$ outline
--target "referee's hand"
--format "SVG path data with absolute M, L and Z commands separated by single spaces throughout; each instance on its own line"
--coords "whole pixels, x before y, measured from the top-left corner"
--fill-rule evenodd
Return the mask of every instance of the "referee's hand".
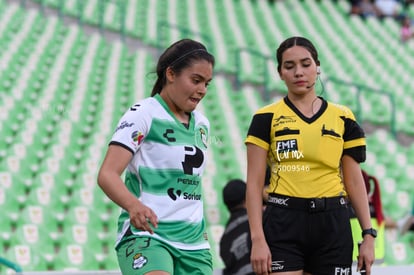
M 271 260 L 272 262 L 270 250 L 267 244 L 265 239 L 259 239 L 261 240 L 252 241 L 251 262 L 252 267 L 254 272 L 258 275 L 266 275 L 270 273 L 271 273 Z
M 358 271 L 362 274 L 370 275 L 371 273 L 371 267 L 375 260 L 375 256 L 374 252 L 375 246 L 374 241 L 376 240 L 371 235 L 367 234 L 366 236 L 365 234 L 363 241 L 360 246 L 359 249 L 358 262 L 357 267 L 357 271 Z M 362 272 L 365 270 L 365 273 Z

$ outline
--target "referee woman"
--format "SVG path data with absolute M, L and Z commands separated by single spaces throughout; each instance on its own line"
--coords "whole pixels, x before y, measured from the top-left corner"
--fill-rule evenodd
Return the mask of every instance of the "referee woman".
M 288 89 L 287 95 L 279 101 L 259 109 L 253 116 L 245 142 L 247 147 L 247 186 L 246 199 L 252 243 L 251 261 L 253 269 L 257 274 L 322 275 L 351 274 L 353 243 L 347 204 L 352 203 L 362 230 L 363 239 L 358 258 L 357 270 L 366 269 L 366 274 L 370 274 L 371 266 L 374 261 L 374 241 L 376 233 L 371 224 L 366 191 L 359 163 L 365 161 L 366 150 L 365 135 L 349 108 L 326 101 L 315 93 L 315 84 L 320 73 L 320 64 L 317 51 L 312 43 L 308 39 L 301 37 L 290 37 L 280 44 L 276 54 L 278 73 Z M 262 192 L 267 164 L 271 167 L 271 176 L 268 188 L 268 204 L 262 216 Z

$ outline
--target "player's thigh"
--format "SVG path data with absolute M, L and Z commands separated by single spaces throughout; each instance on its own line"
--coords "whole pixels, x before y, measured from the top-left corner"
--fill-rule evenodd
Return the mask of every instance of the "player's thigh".
M 123 275 L 135 275 L 148 274 L 149 272 L 162 271 L 168 274 L 173 274 L 174 266 L 173 258 L 167 248 L 160 242 L 155 239 L 146 237 L 138 237 L 129 241 L 123 242 L 117 250 L 118 261 L 120 269 Z
M 174 256 L 176 258 L 174 270 L 174 274 L 182 274 L 203 275 L 210 275 L 213 273 L 212 262 L 212 257 L 209 249 L 203 249 L 201 250 L 178 250 Z

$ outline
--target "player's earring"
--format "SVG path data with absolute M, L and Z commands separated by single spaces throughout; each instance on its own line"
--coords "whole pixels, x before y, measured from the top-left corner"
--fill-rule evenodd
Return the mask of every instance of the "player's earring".
M 320 66 L 317 66 L 316 69 L 318 76 L 321 72 Z

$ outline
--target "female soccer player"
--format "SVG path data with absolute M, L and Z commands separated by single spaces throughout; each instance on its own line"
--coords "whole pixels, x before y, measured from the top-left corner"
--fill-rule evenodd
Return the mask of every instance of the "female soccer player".
M 208 85 L 212 79 L 213 74 L 214 58 L 201 43 L 188 39 L 183 39 L 173 44 L 160 56 L 157 66 L 157 79 L 152 91 L 151 97 L 141 100 L 129 108 L 119 121 L 114 133 L 98 175 L 98 183 L 108 197 L 122 208 L 118 223 L 118 236 L 116 242 L 116 248 L 120 269 L 124 275 L 149 274 L 154 275 L 177 274 L 212 274 L 212 260 L 206 234 L 206 226 L 203 214 L 203 204 L 201 180 L 206 161 L 207 142 L 209 133 L 209 121 L 199 112 L 194 109 L 206 94 Z M 121 176 L 125 171 L 124 181 Z

